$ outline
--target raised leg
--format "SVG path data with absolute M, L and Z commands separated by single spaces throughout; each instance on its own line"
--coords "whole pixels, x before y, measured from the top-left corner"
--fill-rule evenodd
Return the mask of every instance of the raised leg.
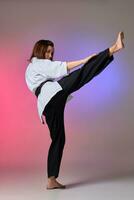
M 62 78 L 63 79 L 58 80 L 58 82 L 67 93 L 69 94 L 74 92 L 82 87 L 101 72 L 105 69 L 107 65 L 111 63 L 114 58 L 112 54 L 110 57 L 110 53 L 109 48 L 108 48 L 103 51 L 102 50 L 99 54 L 92 58 L 85 64 L 80 68 L 74 71 L 67 76 Z
M 110 47 L 101 52 L 94 57 L 92 58 L 80 68 L 74 71 L 68 75 L 69 76 L 64 77 L 58 81 L 59 83 L 65 91 L 66 92 L 69 94 L 79 89 L 94 78 L 96 76 L 100 74 L 113 60 L 114 59 L 113 54 L 124 48 L 124 44 L 123 41 L 124 37 L 124 33 L 123 32 L 119 32 L 118 35 L 116 42 Z

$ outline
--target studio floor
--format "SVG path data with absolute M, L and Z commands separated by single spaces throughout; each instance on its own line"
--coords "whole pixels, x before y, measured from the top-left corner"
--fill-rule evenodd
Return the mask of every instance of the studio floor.
M 98 172 L 89 174 L 91 173 L 86 174 L 87 170 L 81 166 L 77 166 L 76 170 L 66 169 L 62 169 L 60 175 L 57 179 L 61 183 L 66 185 L 66 189 L 46 190 L 47 177 L 43 170 L 19 169 L 13 169 L 1 170 L 0 179 L 0 199 L 3 200 L 44 200 L 75 200 L 73 199 L 82 200 L 101 200 L 99 199 L 108 200 L 134 200 L 134 175 L 131 173 L 123 174 L 119 173 L 114 175 L 103 171 L 103 173 Z

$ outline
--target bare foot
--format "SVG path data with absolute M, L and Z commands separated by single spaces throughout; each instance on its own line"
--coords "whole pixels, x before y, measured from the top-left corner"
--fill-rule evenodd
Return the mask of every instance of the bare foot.
M 123 32 L 119 32 L 118 35 L 116 42 L 115 41 L 114 45 L 112 45 L 109 49 L 110 56 L 115 53 L 124 48 L 125 47 L 123 41 L 124 37 L 124 33 Z
M 65 188 L 65 185 L 60 184 L 56 179 L 50 179 L 48 180 L 47 189 L 52 189 Z
M 119 32 L 118 35 L 117 40 L 115 44 L 116 44 L 116 51 L 118 51 L 123 48 L 125 47 L 123 41 L 124 37 L 124 33 L 123 32 Z

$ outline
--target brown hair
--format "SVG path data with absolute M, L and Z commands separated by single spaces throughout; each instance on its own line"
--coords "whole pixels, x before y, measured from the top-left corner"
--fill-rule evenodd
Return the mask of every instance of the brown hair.
M 47 47 L 50 46 L 54 47 L 54 43 L 52 41 L 48 40 L 40 40 L 36 42 L 33 48 L 32 53 L 30 57 L 30 59 L 26 60 L 30 62 L 32 61 L 30 60 L 34 57 L 37 57 L 39 59 L 45 59 L 45 54 L 47 50 Z M 54 52 L 53 52 L 51 60 L 53 60 L 53 56 Z

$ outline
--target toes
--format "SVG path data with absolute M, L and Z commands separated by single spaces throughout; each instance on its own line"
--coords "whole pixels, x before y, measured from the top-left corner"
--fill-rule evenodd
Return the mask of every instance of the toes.
M 125 33 L 121 32 L 120 31 L 121 39 L 124 39 L 124 34 Z

